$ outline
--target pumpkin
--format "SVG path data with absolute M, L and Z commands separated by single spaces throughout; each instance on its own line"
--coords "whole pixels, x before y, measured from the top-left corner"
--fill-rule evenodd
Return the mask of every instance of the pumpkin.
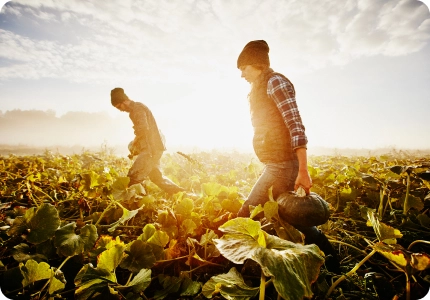
M 330 211 L 329 204 L 319 195 L 312 192 L 308 195 L 299 196 L 296 192 L 293 191 L 289 192 L 282 193 L 277 199 L 278 207 L 278 214 L 281 219 L 294 226 L 303 226 L 307 227 L 316 226 L 326 223 L 330 216 Z

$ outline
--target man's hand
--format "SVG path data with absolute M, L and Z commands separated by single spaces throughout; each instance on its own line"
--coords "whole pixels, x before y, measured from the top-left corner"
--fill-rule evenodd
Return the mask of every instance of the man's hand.
M 307 196 L 308 195 L 310 194 L 310 189 L 312 186 L 312 180 L 309 174 L 308 170 L 299 170 L 298 175 L 296 179 L 294 189 L 296 190 L 300 187 L 302 187 L 305 191 Z

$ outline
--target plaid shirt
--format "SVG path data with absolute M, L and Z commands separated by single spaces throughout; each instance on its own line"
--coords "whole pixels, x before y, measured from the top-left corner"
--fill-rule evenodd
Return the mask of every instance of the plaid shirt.
M 276 104 L 283 118 L 284 122 L 290 131 L 292 147 L 294 150 L 298 148 L 306 148 L 307 142 L 307 138 L 305 134 L 305 128 L 302 122 L 295 98 L 295 91 L 291 82 L 280 75 L 276 74 L 269 79 L 267 87 L 267 94 Z

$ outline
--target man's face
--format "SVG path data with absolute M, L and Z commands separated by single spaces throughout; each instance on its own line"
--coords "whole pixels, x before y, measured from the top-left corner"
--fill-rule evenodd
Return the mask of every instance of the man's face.
M 127 107 L 124 102 L 122 102 L 120 103 L 114 107 L 121 111 L 127 111 Z
M 243 78 L 250 83 L 252 83 L 258 78 L 262 71 L 256 68 L 251 65 L 244 65 L 246 66 L 242 66 L 239 68 L 241 72 L 241 77 Z

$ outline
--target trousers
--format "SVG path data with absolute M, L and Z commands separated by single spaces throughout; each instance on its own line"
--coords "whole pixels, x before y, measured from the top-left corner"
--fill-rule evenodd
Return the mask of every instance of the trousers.
M 129 185 L 140 183 L 148 177 L 155 184 L 163 190 L 169 194 L 173 194 L 184 190 L 184 189 L 175 184 L 175 183 L 166 177 L 162 175 L 160 168 L 160 161 L 162 154 L 162 152 L 152 156 L 149 152 L 140 152 L 137 156 L 127 175 L 130 179 Z
M 261 203 L 262 207 L 269 199 L 268 191 L 271 186 L 274 200 L 281 194 L 288 191 L 293 191 L 298 172 L 298 161 L 295 160 L 276 163 L 269 163 L 265 165 L 262 173 L 253 187 L 247 199 L 242 206 L 238 213 L 238 217 L 250 217 L 249 205 L 257 206 Z M 330 260 L 326 262 L 327 268 L 331 271 L 337 273 L 339 272 L 339 264 L 336 252 L 324 234 L 314 226 L 293 226 L 305 235 L 305 244 L 315 244 L 327 255 L 331 256 Z

